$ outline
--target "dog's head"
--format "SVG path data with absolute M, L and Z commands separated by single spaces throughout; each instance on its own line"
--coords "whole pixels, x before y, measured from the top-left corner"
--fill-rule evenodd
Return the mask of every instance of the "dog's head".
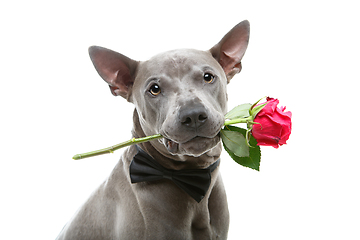
M 121 54 L 105 48 L 94 46 L 89 48 L 90 57 L 96 69 L 102 78 L 109 84 L 112 94 L 116 96 L 122 96 L 135 105 L 140 125 L 145 135 L 163 134 L 164 138 L 158 141 L 153 141 L 152 145 L 161 153 L 182 156 L 186 155 L 197 157 L 219 146 L 220 139 L 219 132 L 224 122 L 224 115 L 227 110 L 226 104 L 227 100 L 226 87 L 232 77 L 241 70 L 241 60 L 247 48 L 249 37 L 249 21 L 243 21 L 226 34 L 221 41 L 208 51 L 202 51 L 186 49 L 166 52 L 155 56 L 149 60 L 141 62 L 135 61 Z

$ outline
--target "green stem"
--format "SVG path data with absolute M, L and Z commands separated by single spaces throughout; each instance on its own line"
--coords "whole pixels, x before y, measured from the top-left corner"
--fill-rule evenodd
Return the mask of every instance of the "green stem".
M 113 153 L 113 151 L 115 151 L 121 148 L 126 147 L 131 145 L 149 141 L 152 140 L 163 138 L 163 136 L 159 134 L 157 134 L 155 135 L 149 136 L 141 138 L 133 138 L 129 140 L 122 143 L 117 144 L 110 147 L 94 151 L 81 154 L 77 154 L 73 156 L 73 159 L 76 160 L 100 155 L 104 154 Z
M 134 138 L 124 142 L 114 145 L 110 147 L 98 150 L 85 153 L 79 154 L 74 155 L 73 158 L 74 160 L 78 160 L 86 158 L 100 155 L 105 154 L 112 153 L 117 150 L 121 148 L 126 147 L 131 145 L 149 141 L 157 139 L 163 138 L 163 136 L 159 134 L 154 135 L 141 138 Z M 253 120 L 252 117 L 248 117 L 244 118 L 239 118 L 226 121 L 225 120 L 224 126 L 240 123 L 248 123 L 248 122 Z
M 247 123 L 254 120 L 253 119 L 250 115 L 249 117 L 243 118 L 239 118 L 226 121 L 225 120 L 224 126 L 230 125 L 232 124 L 243 123 Z

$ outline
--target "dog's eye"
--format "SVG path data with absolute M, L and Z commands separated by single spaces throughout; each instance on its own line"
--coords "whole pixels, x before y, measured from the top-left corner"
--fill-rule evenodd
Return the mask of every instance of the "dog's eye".
M 156 96 L 160 94 L 161 93 L 161 89 L 159 85 L 158 84 L 154 84 L 150 87 L 149 92 L 154 96 Z
M 207 83 L 209 83 L 213 82 L 215 77 L 213 77 L 215 76 L 209 73 L 205 73 L 203 79 L 204 77 L 204 81 Z

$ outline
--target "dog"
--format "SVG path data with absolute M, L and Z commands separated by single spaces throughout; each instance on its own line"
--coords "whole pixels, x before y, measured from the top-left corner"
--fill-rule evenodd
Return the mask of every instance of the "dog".
M 248 21 L 242 21 L 231 30 L 213 47 L 207 51 L 188 49 L 174 50 L 159 54 L 146 61 L 136 61 L 114 51 L 96 46 L 89 47 L 89 55 L 98 73 L 108 84 L 113 95 L 123 97 L 135 105 L 132 134 L 134 138 L 143 137 L 160 133 L 164 138 L 130 146 L 124 152 L 120 160 L 106 181 L 100 185 L 59 234 L 57 240 L 82 240 L 119 239 L 176 240 L 227 239 L 229 224 L 229 214 L 226 195 L 218 166 L 222 148 L 219 133 L 225 121 L 224 115 L 227 111 L 227 85 L 236 73 L 241 71 L 241 61 L 248 46 L 250 25 Z

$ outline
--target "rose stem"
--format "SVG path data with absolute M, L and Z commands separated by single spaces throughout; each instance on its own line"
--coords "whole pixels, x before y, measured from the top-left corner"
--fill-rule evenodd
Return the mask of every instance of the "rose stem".
M 81 154 L 77 154 L 73 156 L 73 159 L 76 160 L 95 156 L 110 153 L 114 153 L 112 152 L 121 148 L 135 144 L 136 144 L 149 141 L 152 140 L 163 138 L 163 136 L 159 134 L 157 134 L 155 135 L 149 136 L 141 138 L 133 138 L 127 141 L 114 145 L 110 147 L 98 150 L 85 153 Z
M 226 121 L 225 120 L 224 126 L 231 125 L 231 124 L 244 123 L 252 122 L 253 120 L 253 119 L 250 115 L 249 117 L 243 118 L 238 118 Z
M 79 154 L 74 155 L 73 158 L 74 160 L 78 160 L 86 158 L 100 155 L 105 154 L 112 153 L 117 150 L 121 148 L 126 147 L 131 145 L 149 141 L 157 139 L 163 138 L 163 136 L 159 134 L 154 135 L 141 138 L 133 138 L 127 141 L 114 145 L 110 147 L 98 150 L 85 153 Z M 246 123 L 252 120 L 251 116 L 246 118 L 239 118 L 226 121 L 225 120 L 224 126 L 240 123 Z

